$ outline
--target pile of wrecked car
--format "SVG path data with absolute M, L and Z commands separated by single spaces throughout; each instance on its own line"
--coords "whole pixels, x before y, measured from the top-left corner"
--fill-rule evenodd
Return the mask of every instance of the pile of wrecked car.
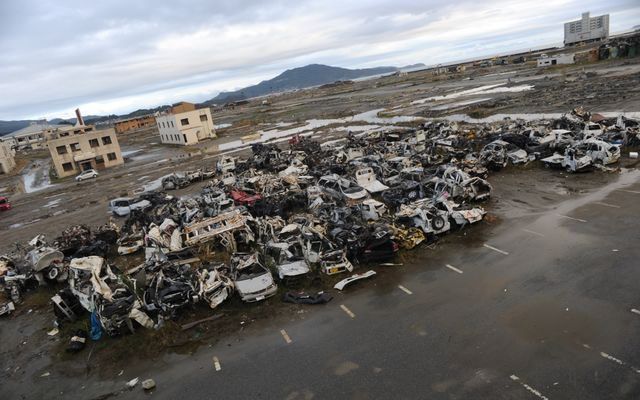
M 243 302 L 257 302 L 276 295 L 280 285 L 291 289 L 315 277 L 349 274 L 361 265 L 391 261 L 401 249 L 412 249 L 423 243 L 433 243 L 442 235 L 482 221 L 487 211 L 478 204 L 489 199 L 493 188 L 487 180 L 489 173 L 513 165 L 535 162 L 577 173 L 593 167 L 603 169 L 619 160 L 621 145 L 640 145 L 639 122 L 622 117 L 612 120 L 601 119 L 595 128 L 588 113 L 578 109 L 559 120 L 534 123 L 507 120 L 500 123 L 463 129 L 454 123 L 430 122 L 419 128 L 396 128 L 387 132 L 363 133 L 321 145 L 304 137 L 290 142 L 286 151 L 272 144 L 253 144 L 251 156 L 244 160 L 223 156 L 214 169 L 171 174 L 162 180 L 164 190 L 177 189 L 204 180 L 200 193 L 179 199 L 162 191 L 143 193 L 137 199 L 119 198 L 108 203 L 114 216 L 126 218 L 120 226 L 111 223 L 93 230 L 81 225 L 69 228 L 50 244 L 42 235 L 12 253 L 0 257 L 0 278 L 10 301 L 0 308 L 0 314 L 13 312 L 25 292 L 47 283 L 64 285 L 52 300 L 58 320 L 75 320 L 88 312 L 106 333 L 113 336 L 134 331 L 137 327 L 158 328 L 165 320 L 178 318 L 183 310 L 201 302 L 213 309 L 237 294 Z M 315 304 L 326 303 L 331 297 L 328 293 L 308 294 L 288 290 L 284 295 L 284 301 Z M 374 276 L 376 271 L 371 270 L 345 278 L 333 286 L 340 291 L 352 282 Z M 116 258 L 138 255 L 140 262 L 132 268 L 119 267 Z

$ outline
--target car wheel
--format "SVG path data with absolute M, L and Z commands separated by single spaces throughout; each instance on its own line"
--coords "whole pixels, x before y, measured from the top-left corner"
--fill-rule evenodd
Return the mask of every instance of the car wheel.
M 47 279 L 51 280 L 55 280 L 58 276 L 60 272 L 58 268 L 59 267 L 53 267 L 53 266 L 49 268 L 46 274 Z
M 432 222 L 435 229 L 436 230 L 440 230 L 444 228 L 445 224 L 445 219 L 440 216 L 436 216 L 433 220 Z

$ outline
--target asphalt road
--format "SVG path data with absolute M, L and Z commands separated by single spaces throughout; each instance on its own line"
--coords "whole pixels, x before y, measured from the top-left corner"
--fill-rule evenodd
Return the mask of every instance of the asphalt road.
M 470 230 L 465 240 L 455 239 L 430 251 L 414 251 L 405 258 L 405 265 L 349 288 L 324 306 L 316 306 L 303 318 L 275 319 L 189 356 L 172 356 L 147 373 L 159 384 L 152 398 L 281 399 L 342 398 L 365 399 L 640 399 L 640 350 L 635 342 L 640 332 L 640 313 L 639 278 L 640 174 L 636 171 L 622 174 L 619 180 L 590 194 L 482 230 Z M 140 391 L 123 392 L 123 397 L 138 398 Z

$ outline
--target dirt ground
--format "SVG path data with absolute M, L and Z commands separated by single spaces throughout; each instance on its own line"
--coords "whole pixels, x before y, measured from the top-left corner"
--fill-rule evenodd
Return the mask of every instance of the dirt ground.
M 100 172 L 99 179 L 77 183 L 71 178 L 52 181 L 49 187 L 26 194 L 23 177 L 29 167 L 47 158 L 47 153 L 35 153 L 18 157 L 18 171 L 12 175 L 0 177 L 0 188 L 10 195 L 14 209 L 0 214 L 0 229 L 6 237 L 0 243 L 0 253 L 10 251 L 16 242 L 25 242 L 42 233 L 52 240 L 65 228 L 73 224 L 102 225 L 112 218 L 107 211 L 107 200 L 117 197 L 131 195 L 145 187 L 150 188 L 163 176 L 176 171 L 215 166 L 218 146 L 232 143 L 242 136 L 271 129 L 289 129 L 304 126 L 311 120 L 325 120 L 313 129 L 313 137 L 322 140 L 340 137 L 359 126 L 388 127 L 394 125 L 388 117 L 397 116 L 440 117 L 460 113 L 481 117 L 497 113 L 562 113 L 580 105 L 595 112 L 615 111 L 640 112 L 640 57 L 629 60 L 618 60 L 589 65 L 564 66 L 541 70 L 530 64 L 505 66 L 468 70 L 464 73 L 440 76 L 427 72 L 360 81 L 349 84 L 305 90 L 270 97 L 268 106 L 256 101 L 237 108 L 214 110 L 215 124 L 233 124 L 218 131 L 219 138 L 193 147 L 179 148 L 162 145 L 154 130 L 132 135 L 121 135 L 119 140 L 126 158 L 123 166 Z M 281 303 L 276 299 L 247 307 L 236 298 L 215 309 L 224 317 L 184 332 L 180 328 L 180 324 L 211 315 L 212 311 L 201 305 L 159 331 L 142 331 L 120 338 L 104 338 L 79 355 L 70 356 L 63 351 L 70 332 L 88 323 L 84 321 L 63 327 L 57 336 L 47 336 L 54 318 L 48 301 L 56 288 L 46 288 L 30 294 L 14 315 L 0 321 L 0 380 L 14 385 L 31 383 L 47 372 L 70 378 L 81 376 L 115 380 L 122 369 L 131 367 L 140 370 L 170 354 L 190 354 L 200 347 L 223 340 L 233 346 L 234 332 L 253 329 L 253 325 L 275 314 L 303 319 L 310 309 Z M 545 170 L 536 162 L 524 167 L 504 170 L 489 177 L 496 193 L 486 206 L 490 214 L 485 222 L 462 233 L 447 235 L 436 246 L 446 246 L 449 241 L 471 240 L 493 224 L 499 224 L 508 219 L 550 208 L 568 197 L 587 192 L 617 178 L 616 173 L 595 172 L 570 176 L 562 172 Z M 491 85 L 498 87 L 534 86 L 522 91 L 471 94 L 467 96 L 450 95 L 466 90 Z M 201 185 L 197 184 L 172 193 L 177 196 L 199 192 Z M 377 109 L 372 118 L 352 120 L 348 117 Z M 624 167 L 636 168 L 635 162 L 623 156 L 621 163 Z M 399 255 L 399 262 L 410 263 L 412 258 L 407 253 Z M 444 98 L 423 103 L 414 102 L 445 94 Z M 314 288 L 330 287 L 331 282 L 312 283 Z M 423 119 L 400 122 L 417 126 Z M 240 156 L 248 150 L 239 147 L 234 149 Z M 461 101 L 479 101 L 468 105 L 455 105 Z M 429 248 L 423 247 L 414 251 L 428 252 Z M 381 273 L 396 273 L 392 268 Z

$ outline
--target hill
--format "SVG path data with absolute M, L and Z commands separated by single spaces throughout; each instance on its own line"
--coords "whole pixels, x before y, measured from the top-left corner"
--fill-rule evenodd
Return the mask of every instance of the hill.
M 351 80 L 364 77 L 382 74 L 391 73 L 400 69 L 396 67 L 382 67 L 362 69 L 350 69 L 317 64 L 311 64 L 306 66 L 287 70 L 273 78 L 245 88 L 229 92 L 222 92 L 215 97 L 203 103 L 208 105 L 240 100 L 286 91 L 306 88 L 331 83 L 338 81 Z

